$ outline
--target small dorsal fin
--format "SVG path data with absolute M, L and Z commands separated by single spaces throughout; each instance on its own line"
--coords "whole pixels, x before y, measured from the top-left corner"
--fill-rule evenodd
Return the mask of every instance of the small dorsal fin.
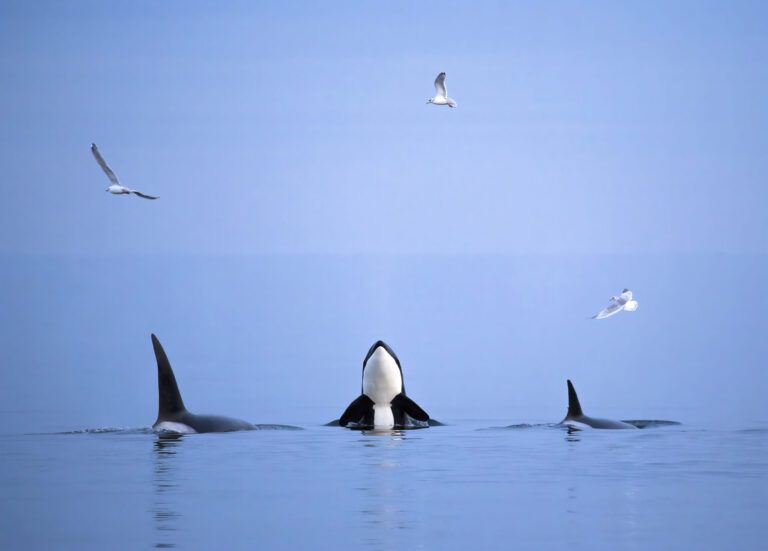
M 567 418 L 571 418 L 581 416 L 583 415 L 583 413 L 577 394 L 573 385 L 571 381 L 567 379 L 568 395 L 568 407 Z
M 156 336 L 152 333 L 151 338 L 157 362 L 158 374 L 158 394 L 159 398 L 158 407 L 158 421 L 164 420 L 176 414 L 181 413 L 186 411 L 183 401 L 180 394 L 174 374 L 167 356 L 162 346 Z

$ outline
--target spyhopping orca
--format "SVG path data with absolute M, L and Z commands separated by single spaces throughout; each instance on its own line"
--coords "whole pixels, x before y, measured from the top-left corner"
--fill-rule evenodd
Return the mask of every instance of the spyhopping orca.
M 255 429 L 255 425 L 242 420 L 220 416 L 210 415 L 198 415 L 188 412 L 185 407 L 177 385 L 175 377 L 165 351 L 156 336 L 152 333 L 151 338 L 157 362 L 159 403 L 157 419 L 152 428 L 157 431 L 185 434 L 191 433 L 224 432 Z
M 383 429 L 424 428 L 429 426 L 430 416 L 411 399 L 406 396 L 400 362 L 393 350 L 384 342 L 380 340 L 371 346 L 363 362 L 362 381 L 362 394 L 346 408 L 339 421 L 340 426 L 358 429 Z
M 584 415 L 577 395 L 574 387 L 571 381 L 567 379 L 568 397 L 569 401 L 567 415 L 560 424 L 568 427 L 572 429 L 577 429 L 588 427 L 599 429 L 638 429 L 674 425 L 679 425 L 680 423 L 675 421 L 659 420 L 629 420 L 621 421 L 595 418 Z

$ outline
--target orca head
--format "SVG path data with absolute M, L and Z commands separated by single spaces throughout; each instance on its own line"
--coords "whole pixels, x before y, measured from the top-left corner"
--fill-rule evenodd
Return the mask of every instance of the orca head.
M 400 388 L 400 392 L 405 392 L 401 365 L 399 359 L 391 347 L 381 340 L 377 340 L 370 348 L 363 362 L 362 372 L 363 378 L 363 389 L 367 368 L 372 368 L 368 371 L 379 372 L 382 370 L 389 372 L 396 367 L 399 372 Z
M 377 340 L 370 348 L 363 362 L 363 370 L 372 357 L 376 356 L 376 358 L 385 357 L 389 356 L 394 360 L 401 372 L 402 371 L 399 359 L 391 347 L 382 340 Z

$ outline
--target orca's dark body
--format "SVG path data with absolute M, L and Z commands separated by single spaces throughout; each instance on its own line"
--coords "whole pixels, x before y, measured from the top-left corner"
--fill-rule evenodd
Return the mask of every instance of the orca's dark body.
M 603 429 L 636 429 L 636 426 L 624 422 L 606 419 L 595 418 L 584 415 L 577 395 L 574 387 L 571 381 L 567 379 L 568 395 L 569 401 L 567 414 L 561 423 L 565 425 L 574 425 L 578 423 L 594 428 Z
M 566 416 L 560 424 L 567 426 L 571 429 L 580 429 L 579 424 L 598 429 L 635 429 L 673 425 L 678 425 L 679 423 L 674 421 L 656 420 L 628 420 L 624 421 L 596 418 L 584 415 L 577 395 L 574 387 L 571 381 L 567 379 L 568 395 L 568 410 Z
M 152 342 L 157 362 L 158 374 L 158 394 L 159 398 L 157 419 L 153 425 L 153 429 L 164 432 L 187 433 L 225 432 L 255 429 L 254 424 L 238 419 L 215 415 L 197 415 L 186 410 L 171 365 L 163 348 L 156 336 L 152 334 Z

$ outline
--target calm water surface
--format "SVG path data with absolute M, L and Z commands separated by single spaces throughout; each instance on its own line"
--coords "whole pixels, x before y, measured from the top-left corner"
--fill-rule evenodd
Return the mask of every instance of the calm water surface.
M 296 430 L 276 429 L 224 434 L 192 435 L 167 441 L 146 430 L 69 434 L 7 434 L 0 436 L 1 549 L 393 549 L 763 549 L 768 530 L 768 427 L 712 429 L 687 425 L 632 431 L 585 431 L 573 434 L 555 427 L 489 428 L 509 424 L 463 421 L 447 426 L 395 434 L 373 434 L 319 426 Z

